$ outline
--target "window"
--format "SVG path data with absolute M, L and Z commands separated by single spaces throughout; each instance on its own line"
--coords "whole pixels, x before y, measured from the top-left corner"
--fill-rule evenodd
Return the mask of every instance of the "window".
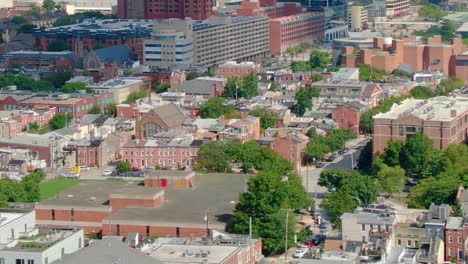
M 361 226 L 361 231 L 365 231 L 365 225 L 363 223 Z
M 462 237 L 458 237 L 458 243 L 461 244 L 462 242 Z
M 453 243 L 453 237 L 451 236 L 449 236 L 449 243 Z
M 5 259 L 4 258 L 0 258 L 0 264 L 5 264 Z
M 74 208 L 71 208 L 71 212 L 70 213 L 71 217 L 71 221 L 74 221 Z
M 118 223 L 116 226 L 116 235 L 119 236 L 120 236 L 120 226 Z
M 65 251 L 64 248 L 61 248 L 61 256 L 63 257 L 65 255 Z
M 407 241 L 407 246 L 410 247 L 412 246 L 412 241 L 410 240 Z
M 404 133 L 403 127 L 400 126 L 399 129 L 399 135 L 402 136 L 404 135 L 403 131 Z
M 27 264 L 34 264 L 34 260 L 30 259 L 27 261 Z
M 416 132 L 416 128 L 414 127 L 406 127 L 406 132 Z
M 366 237 L 364 236 L 362 236 L 362 242 L 366 242 Z
M 25 260 L 23 259 L 16 259 L 16 262 L 14 263 L 19 264 L 25 264 Z
M 150 226 L 146 226 L 146 235 L 147 237 L 150 236 Z
M 401 240 L 399 238 L 397 241 L 397 245 L 400 246 L 401 246 Z
M 448 254 L 449 256 L 453 256 L 453 248 L 449 248 L 449 253 Z
M 52 220 L 55 220 L 55 211 L 53 208 L 51 211 L 51 216 Z

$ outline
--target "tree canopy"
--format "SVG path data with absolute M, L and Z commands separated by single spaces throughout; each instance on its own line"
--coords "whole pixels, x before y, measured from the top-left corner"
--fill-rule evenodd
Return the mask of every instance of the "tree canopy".
M 72 83 L 67 83 L 62 86 L 60 90 L 64 93 L 73 93 L 77 92 L 81 90 L 85 90 L 88 93 L 93 93 L 93 91 L 91 89 L 87 88 L 85 84 L 81 82 L 76 82 Z
M 322 52 L 318 50 L 313 50 L 310 55 L 310 57 L 309 61 L 313 70 L 323 71 L 325 69 L 330 65 L 331 65 L 331 57 L 329 53 L 327 52 Z
M 285 218 L 285 213 L 282 209 L 288 208 L 295 209 L 308 208 L 313 206 L 313 201 L 303 188 L 301 178 L 294 174 L 289 175 L 287 180 L 271 172 L 267 171 L 250 178 L 248 185 L 248 191 L 240 194 L 240 200 L 234 212 L 234 223 L 231 231 L 237 233 L 248 234 L 249 230 L 249 217 L 252 218 L 252 235 L 257 238 L 262 237 L 263 253 L 267 255 L 274 253 L 285 252 L 284 244 Z M 288 230 L 291 234 L 295 234 L 295 215 L 291 212 L 289 220 Z M 288 239 L 288 247 L 295 245 L 293 239 Z
M 56 114 L 51 120 L 49 124 L 52 130 L 55 130 L 63 128 L 68 124 L 71 122 L 72 116 L 73 115 Z
M 304 150 L 304 158 L 309 160 L 314 159 L 318 160 L 323 159 L 326 154 L 331 152 L 340 150 L 340 149 L 344 148 L 346 141 L 347 141 L 356 137 L 352 130 L 348 129 L 337 129 L 331 131 L 327 137 L 316 135 L 310 135 L 312 139 L 309 143 Z
M 116 167 L 116 171 L 121 172 L 119 173 L 124 173 L 132 170 L 132 167 L 130 163 L 126 161 L 122 161 L 118 162 L 118 163 Z
M 64 51 L 68 50 L 68 48 L 63 40 L 59 39 L 55 40 L 52 41 L 52 42 L 48 44 L 48 51 L 53 51 L 57 52 Z
M 224 99 L 220 97 L 214 97 L 207 100 L 200 108 L 200 116 L 203 118 L 218 118 L 222 116 L 229 119 L 232 118 L 237 118 L 241 115 L 236 111 L 235 106 L 230 104 L 226 105 L 224 103 Z
M 134 103 L 139 99 L 140 99 L 144 98 L 148 96 L 147 92 L 143 91 L 139 91 L 141 92 L 133 92 L 128 95 L 127 100 L 123 103 L 131 104 L 129 103 Z
M 224 89 L 223 96 L 228 99 L 245 98 L 250 98 L 258 95 L 258 84 L 259 82 L 257 76 L 252 72 L 242 78 L 236 77 L 229 77 Z
M 307 87 L 302 87 L 298 91 L 297 90 L 295 95 L 296 103 L 292 108 L 293 112 L 300 116 L 304 114 L 307 109 L 311 110 L 313 105 L 312 101 L 312 97 L 313 98 L 319 97 L 320 93 L 320 89 L 315 87 L 305 88 Z
M 430 88 L 423 86 L 417 86 L 412 90 L 411 91 L 411 96 L 417 99 L 427 99 L 435 96 L 433 92 Z
M 373 81 L 377 82 L 382 81 L 385 77 L 389 75 L 389 73 L 385 71 L 378 69 L 372 67 L 366 64 L 359 64 L 359 79 L 362 81 Z
M 15 181 L 8 179 L 0 179 L 0 207 L 8 207 L 8 202 L 18 202 L 31 203 L 38 202 L 40 197 L 39 188 L 39 184 L 45 177 L 45 173 L 41 171 L 37 171 L 28 174 L 20 181 Z
M 277 116 L 274 112 L 270 111 L 265 108 L 257 108 L 249 112 L 249 115 L 260 117 L 260 122 L 262 130 L 263 129 L 272 128 L 276 127 L 276 124 Z
M 442 19 L 443 17 L 447 15 L 447 13 L 443 12 L 440 6 L 436 4 L 427 4 L 429 5 L 425 5 L 419 9 L 419 14 L 423 17 L 434 21 L 438 21 Z

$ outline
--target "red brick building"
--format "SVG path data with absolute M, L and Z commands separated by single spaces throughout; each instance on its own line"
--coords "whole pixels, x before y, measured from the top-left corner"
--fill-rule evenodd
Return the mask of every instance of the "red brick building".
M 172 103 L 157 107 L 153 109 L 137 109 L 136 116 L 136 137 L 140 139 L 145 139 L 152 138 L 156 134 L 163 131 L 167 131 L 175 129 L 180 129 L 182 125 L 186 118 L 184 114 L 179 107 Z
M 465 255 L 465 242 L 467 238 L 468 232 L 468 226 L 464 225 L 462 217 L 450 217 L 446 225 L 445 230 L 445 260 L 450 261 L 454 258 L 461 256 L 460 259 L 463 259 Z M 461 263 L 460 261 L 457 263 Z
M 203 20 L 212 15 L 213 0 L 201 0 L 195 1 L 175 0 L 176 1 L 168 0 L 157 1 L 147 0 L 118 0 L 118 17 L 121 19 L 155 19 L 182 18 L 190 17 L 195 20 Z
M 302 13 L 270 19 L 270 54 L 277 56 L 286 52 L 288 48 L 294 47 L 304 43 L 310 43 L 315 40 L 322 39 L 324 35 L 324 17 L 323 12 L 309 12 L 307 13 Z
M 204 237 L 213 230 L 224 231 L 227 222 L 232 220 L 232 213 L 240 193 L 245 186 L 246 175 L 228 174 L 206 174 L 198 175 L 193 187 L 183 188 L 183 185 L 166 185 L 165 189 L 157 187 L 139 186 L 123 183 L 108 183 L 96 181 L 83 182 L 68 189 L 58 195 L 36 205 L 36 222 L 41 225 L 58 226 L 79 226 L 84 228 L 85 233 L 99 233 L 104 235 L 125 236 L 130 232 L 136 232 L 144 236 L 177 237 L 189 237 L 193 238 Z M 169 170 L 168 175 L 160 174 L 161 179 L 171 179 L 171 174 Z
M 247 2 L 249 1 L 243 1 L 240 7 L 236 11 L 235 15 L 240 16 L 266 16 L 270 18 L 275 18 L 285 16 L 289 16 L 301 13 L 304 11 L 299 3 L 295 3 L 289 2 L 283 3 L 279 3 L 275 0 L 270 0 L 268 1 L 263 1 L 257 2 L 253 1 Z
M 339 129 L 352 129 L 357 136 L 360 132 L 360 118 L 361 112 L 366 109 L 357 107 L 352 104 L 346 104 L 335 108 L 332 112 L 332 117 L 333 121 L 337 123 Z
M 4 62 L 7 67 L 18 66 L 23 66 L 27 68 L 31 68 L 39 70 L 57 70 L 61 71 L 66 70 L 71 70 L 75 68 L 77 59 L 74 52 L 68 51 L 55 52 L 41 51 L 13 51 L 15 52 L 10 52 L 4 55 Z
M 139 139 L 133 140 L 124 145 L 122 152 L 122 156 L 123 160 L 128 161 L 134 167 L 142 168 L 149 167 L 158 167 L 170 169 L 183 168 L 191 169 L 192 167 L 194 158 L 196 157 L 202 142 L 199 140 L 194 140 L 190 138 L 176 138 L 168 140 L 164 139 L 160 140 L 154 139 L 149 140 Z
M 57 113 L 71 115 L 75 118 L 80 118 L 85 115 L 90 113 L 91 110 L 94 105 L 100 106 L 102 108 L 114 102 L 112 93 L 106 93 L 97 95 L 83 94 L 78 95 L 62 94 L 58 94 L 36 95 L 37 94 L 22 95 L 18 93 L 13 93 L 7 96 L 4 99 L 0 99 L 0 109 L 11 110 L 20 109 L 43 108 L 57 108 Z
M 300 169 L 302 162 L 302 154 L 309 141 L 309 138 L 301 133 L 297 132 L 295 133 L 291 133 L 284 136 L 278 137 L 272 140 L 265 140 L 261 139 L 259 140 L 260 144 L 264 145 L 270 148 L 282 156 L 282 157 L 291 162 L 296 170 Z
M 221 78 L 239 77 L 243 77 L 251 73 L 255 74 L 259 73 L 261 69 L 261 65 L 253 62 L 244 62 L 238 63 L 234 61 L 229 61 L 221 65 L 219 65 L 217 72 L 217 76 Z
M 454 39 L 449 43 L 442 43 L 442 36 L 436 36 L 429 38 L 426 43 L 418 41 L 413 37 L 398 40 L 390 38 L 374 38 L 374 45 L 373 49 L 363 49 L 358 52 L 352 47 L 343 47 L 342 62 L 344 66 L 354 68 L 359 64 L 366 64 L 378 69 L 384 70 L 391 73 L 401 65 L 409 72 L 430 71 L 439 71 L 451 76 L 457 76 L 457 69 L 456 56 L 468 50 L 468 49 L 463 43 L 461 39 Z M 462 74 L 459 69 L 458 75 Z

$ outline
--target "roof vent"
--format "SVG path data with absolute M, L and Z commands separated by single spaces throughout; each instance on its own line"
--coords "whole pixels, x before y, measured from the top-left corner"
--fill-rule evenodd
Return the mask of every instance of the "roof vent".
M 87 200 L 92 201 L 96 201 L 96 197 L 91 197 Z

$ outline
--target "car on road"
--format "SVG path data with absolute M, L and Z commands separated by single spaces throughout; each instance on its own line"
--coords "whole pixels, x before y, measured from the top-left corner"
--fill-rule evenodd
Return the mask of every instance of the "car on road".
M 301 248 L 297 250 L 296 250 L 294 254 L 293 255 L 294 258 L 303 258 L 306 254 L 308 251 L 308 249 L 306 248 Z
M 316 164 L 316 168 L 323 168 L 325 165 L 325 163 L 323 162 L 319 162 Z
M 147 167 L 143 169 L 144 174 L 145 173 L 149 173 L 155 171 L 155 168 L 151 167 Z
M 110 176 L 112 174 L 112 170 L 108 169 L 107 169 L 103 171 L 103 175 L 106 176 Z
M 316 246 L 320 245 L 321 244 L 325 241 L 326 236 L 322 234 L 317 234 L 319 235 L 315 235 L 311 237 L 309 241 L 312 243 Z
M 349 148 L 348 148 L 344 147 L 346 148 L 341 149 L 338 153 L 341 155 L 345 154 L 349 152 Z
M 132 167 L 131 171 L 136 172 L 140 171 L 142 170 L 136 167 Z

